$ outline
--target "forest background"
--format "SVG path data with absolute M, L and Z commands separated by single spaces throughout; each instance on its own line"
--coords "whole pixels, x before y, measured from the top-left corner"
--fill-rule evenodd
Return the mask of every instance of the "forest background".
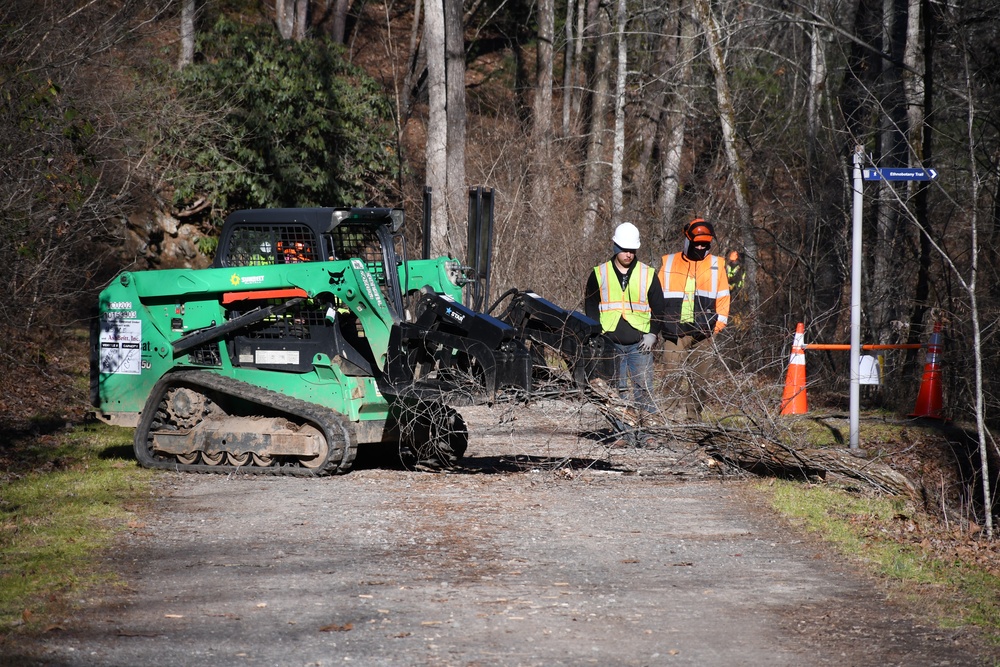
M 494 188 L 496 209 L 492 290 L 531 289 L 567 308 L 580 308 L 586 272 L 611 255 L 611 231 L 620 221 L 633 221 L 642 232 L 641 260 L 659 266 L 661 255 L 680 250 L 681 226 L 696 215 L 713 221 L 719 236 L 713 252 L 739 251 L 746 277 L 722 344 L 730 373 L 753 377 L 760 392 L 726 396 L 733 411 L 752 398 L 776 407 L 795 324 L 805 322 L 807 342 L 849 342 L 854 153 L 861 147 L 866 167 L 934 168 L 937 180 L 864 184 L 862 338 L 865 343 L 925 343 L 935 322 L 944 327 L 944 395 L 949 416 L 996 426 L 1000 361 L 997 351 L 1000 228 L 1000 6 L 989 0 L 949 3 L 926 0 L 426 0 L 274 0 L 81 0 L 76 2 L 12 0 L 0 8 L 0 337 L 1 417 L 44 406 L 56 389 L 24 407 L 25 378 L 52 379 L 46 366 L 87 322 L 98 291 L 120 270 L 207 265 L 221 221 L 228 212 L 246 207 L 359 205 L 404 206 L 408 216 L 408 248 L 420 249 L 421 198 L 425 184 L 434 190 L 431 248 L 465 259 L 467 187 Z M 904 411 L 913 407 L 924 359 L 914 350 L 885 353 L 885 383 L 865 392 L 866 405 Z M 846 405 L 848 354 L 809 353 L 810 398 Z

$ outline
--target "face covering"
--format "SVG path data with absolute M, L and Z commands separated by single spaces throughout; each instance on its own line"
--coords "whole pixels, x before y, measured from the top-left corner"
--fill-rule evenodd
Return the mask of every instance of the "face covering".
M 684 239 L 683 254 L 691 261 L 701 261 L 708 255 L 711 245 L 710 243 L 698 243 L 705 247 L 702 249 L 696 248 L 694 243 L 693 243 L 688 239 Z

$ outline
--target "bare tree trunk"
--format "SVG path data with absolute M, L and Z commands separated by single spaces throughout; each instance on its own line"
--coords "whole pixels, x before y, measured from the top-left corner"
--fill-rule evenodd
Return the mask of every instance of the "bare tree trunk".
M 695 11 L 704 29 L 709 57 L 714 74 L 724 147 L 734 187 L 737 208 L 740 216 L 739 228 L 746 253 L 745 272 L 745 289 L 749 299 L 747 312 L 758 312 L 760 301 L 756 277 L 756 263 L 759 259 L 755 241 L 751 206 L 749 202 L 749 185 L 746 172 L 736 139 L 735 128 L 735 114 L 722 49 L 722 40 L 716 20 L 708 0 L 694 0 Z
M 592 0 L 576 0 L 577 4 L 576 17 L 576 38 L 574 46 L 574 59 L 575 67 L 573 75 L 574 84 L 571 91 L 572 95 L 572 114 L 576 119 L 580 117 L 585 91 L 583 85 L 578 85 L 581 79 L 586 82 L 587 75 L 583 65 L 583 54 L 587 15 L 587 10 Z
M 984 509 L 985 531 L 987 539 L 993 540 L 993 510 L 989 456 L 986 438 L 987 432 L 985 415 L 982 333 L 976 289 L 977 285 L 979 256 L 978 223 L 978 204 L 979 186 L 975 150 L 976 142 L 974 97 L 967 54 L 965 54 L 966 82 L 969 103 L 968 118 L 968 131 L 972 189 L 971 240 L 971 258 L 970 279 L 966 287 L 970 301 L 970 317 L 973 333 L 973 353 L 975 365 L 975 414 L 977 429 L 980 460 L 980 470 Z
M 538 41 L 536 67 L 536 89 L 533 104 L 533 133 L 536 141 L 546 145 L 551 142 L 552 134 L 553 58 L 554 24 L 554 0 L 539 0 L 537 9 Z
M 902 225 L 902 219 L 907 213 L 902 201 L 909 198 L 905 191 L 913 189 L 911 184 L 879 180 L 875 238 L 872 244 L 872 264 L 866 291 L 868 295 L 867 318 L 877 342 L 890 342 L 889 337 L 893 330 L 892 323 L 900 318 L 901 304 L 909 300 L 908 292 L 910 281 L 904 279 L 901 270 L 904 265 L 907 229 Z M 893 57 L 880 59 L 881 80 L 876 92 L 880 103 L 879 159 L 882 166 L 890 167 L 909 164 L 906 127 L 908 116 L 902 69 L 897 63 L 906 50 L 907 22 L 903 9 L 893 0 L 882 0 L 883 50 Z
M 918 343 L 924 331 L 924 321 L 929 305 L 932 248 L 929 235 L 928 203 L 930 184 L 924 183 L 919 185 L 915 197 L 915 217 L 920 232 L 917 275 L 907 343 Z M 920 152 L 914 151 L 915 165 L 930 166 L 933 155 L 933 128 L 925 119 L 931 115 L 933 96 L 933 61 L 935 26 L 934 12 L 930 10 L 928 0 L 921 0 L 920 7 L 924 23 L 923 47 L 920 51 L 920 70 L 923 74 L 920 84 L 921 102 L 921 137 L 919 142 Z M 914 351 L 907 354 L 904 376 L 908 376 L 916 369 L 917 355 Z M 1000 200 L 994 197 L 995 205 L 1000 205 Z
M 431 213 L 431 241 L 430 246 L 432 255 L 442 255 L 448 252 L 447 177 L 447 149 L 448 145 L 447 112 L 447 89 L 445 53 L 445 29 L 444 0 L 425 0 L 424 44 L 427 61 L 428 116 L 426 148 L 426 185 L 431 187 L 433 191 Z
M 851 234 L 851 219 L 849 214 L 832 213 L 834 194 L 828 194 L 829 200 L 819 200 L 820 207 L 816 209 L 815 225 L 807 230 L 808 250 L 805 265 L 810 272 L 809 297 L 806 305 L 820 325 L 819 334 L 835 332 L 841 315 L 850 251 L 848 245 Z M 874 84 L 879 58 L 868 45 L 878 43 L 880 7 L 882 0 L 855 0 L 852 33 L 858 40 L 851 45 L 836 98 L 836 106 L 842 115 L 846 133 L 838 154 L 844 156 L 853 155 L 857 144 L 862 143 L 870 137 L 871 91 Z M 850 188 L 851 171 L 841 158 L 844 188 Z M 820 189 L 818 184 L 812 191 Z
M 447 140 L 446 171 L 448 205 L 449 249 L 456 257 L 464 257 L 467 233 L 450 233 L 465 230 L 467 212 L 465 156 L 466 125 L 465 52 L 462 10 L 462 0 L 444 0 L 445 42 Z
M 818 25 L 810 25 L 809 30 L 809 46 L 810 50 L 808 88 L 806 99 L 806 122 L 807 156 L 808 163 L 811 167 L 816 164 L 818 151 L 818 139 L 821 125 L 820 120 L 821 111 L 824 105 L 827 75 L 826 54 L 823 39 L 823 32 Z
M 611 195 L 612 202 L 611 211 L 612 224 L 616 225 L 622 221 L 623 197 L 623 170 L 625 146 L 625 105 L 627 69 L 627 48 L 626 31 L 627 17 L 625 0 L 618 0 L 616 14 L 617 60 L 615 107 L 615 122 L 612 164 Z
M 564 53 L 562 111 L 562 124 L 561 135 L 564 139 L 570 135 L 570 120 L 571 100 L 573 95 L 574 69 L 576 62 L 574 55 L 575 44 L 573 26 L 573 13 L 576 6 L 575 0 L 566 0 L 566 11 L 564 31 L 566 43 Z M 580 0 L 581 5 L 584 0 Z
M 536 148 L 532 184 L 532 204 L 537 216 L 541 217 L 548 199 L 551 181 L 549 175 L 551 168 L 553 69 L 554 7 L 554 0 L 539 0 L 537 9 L 538 39 L 535 94 L 533 100 L 533 136 Z
M 679 11 L 678 22 L 680 68 L 677 76 L 669 110 L 662 119 L 660 155 L 660 195 L 658 206 L 662 219 L 667 226 L 674 221 L 677 196 L 680 188 L 679 171 L 684 147 L 687 118 L 687 89 L 692 78 L 695 49 L 696 26 L 692 20 Z M 673 243 L 676 236 L 676 230 L 663 229 L 665 240 Z
M 592 81 L 590 100 L 588 138 L 584 168 L 583 197 L 584 210 L 582 231 L 584 243 L 590 241 L 595 231 L 603 186 L 605 155 L 606 112 L 609 90 L 610 40 L 606 39 L 609 23 L 606 11 L 594 2 L 594 13 L 590 20 L 588 28 L 592 38 L 596 40 L 596 45 L 589 69 L 588 79 Z
M 275 17 L 276 23 L 280 36 L 284 39 L 291 39 L 293 35 L 294 25 L 295 0 L 275 0 Z
M 901 74 L 906 106 L 908 141 L 911 154 L 911 165 L 922 166 L 924 157 L 923 135 L 924 119 L 924 63 L 923 54 L 924 46 L 921 29 L 921 10 L 922 0 L 908 0 L 906 39 L 904 50 L 904 68 Z
M 351 6 L 351 0 L 334 0 L 332 23 L 330 31 L 330 36 L 335 42 L 343 44 L 345 41 L 347 16 Z M 420 1 L 416 0 L 415 5 L 415 26 L 418 22 L 419 10 Z
M 823 118 L 831 113 L 829 64 L 827 56 L 831 40 L 831 31 L 808 21 L 803 28 L 809 54 L 808 86 L 805 92 L 806 118 L 806 167 L 804 187 L 807 194 L 804 218 L 804 254 L 800 265 L 805 274 L 803 297 L 800 301 L 803 312 L 798 313 L 798 319 L 810 322 L 817 337 L 826 339 L 836 335 L 845 281 L 845 235 L 841 233 L 848 218 L 842 213 L 842 204 L 848 175 L 846 171 L 843 180 L 830 179 L 830 175 L 846 168 L 844 162 L 822 144 Z M 830 19 L 835 3 L 830 0 L 812 0 L 812 14 Z M 827 365 L 839 361 L 840 357 L 827 357 L 823 360 Z
M 196 0 L 181 0 L 181 5 L 180 50 L 178 62 L 178 70 L 182 69 L 188 65 L 192 64 L 194 60 L 195 44 L 195 30 Z
M 637 192 L 645 194 L 649 191 L 650 168 L 658 131 L 664 114 L 664 102 L 667 88 L 666 84 L 667 72 L 676 62 L 677 37 L 679 33 L 674 19 L 677 15 L 664 17 L 663 21 L 656 29 L 655 46 L 647 58 L 649 72 L 648 80 L 640 86 L 644 93 L 640 101 L 641 111 L 636 122 L 636 134 L 640 149 L 633 173 L 633 181 Z M 645 68 L 641 63 L 633 66 L 641 71 Z
M 308 25 L 308 18 L 309 0 L 296 0 L 295 5 L 295 15 L 293 18 L 294 23 L 293 28 L 293 39 L 296 41 L 301 41 L 305 39 Z
M 978 234 L 979 184 L 976 150 L 976 118 L 975 95 L 967 50 L 963 55 L 966 95 L 968 101 L 967 118 L 967 129 L 971 189 L 970 198 L 971 223 L 970 279 L 966 282 L 946 254 L 945 259 L 968 294 L 969 302 L 969 316 L 973 334 L 973 352 L 975 368 L 974 410 L 977 427 L 979 457 L 985 533 L 987 539 L 992 540 L 994 535 L 993 522 L 993 503 L 987 434 L 985 409 L 982 334 L 978 299 L 976 294 L 980 251 Z
M 420 63 L 420 55 L 422 51 L 422 45 L 419 38 L 420 33 L 421 11 L 423 0 L 414 0 L 414 16 L 411 28 L 406 71 L 401 91 L 400 130 L 404 127 L 409 118 L 412 105 L 413 93 L 413 77 L 421 70 Z

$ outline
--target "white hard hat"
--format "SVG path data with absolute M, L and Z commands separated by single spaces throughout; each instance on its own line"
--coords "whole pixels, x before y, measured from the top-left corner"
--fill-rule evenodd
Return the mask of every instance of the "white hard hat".
M 635 250 L 640 248 L 640 237 L 639 232 L 635 225 L 629 222 L 621 223 L 616 229 L 612 241 L 621 248 L 628 250 Z

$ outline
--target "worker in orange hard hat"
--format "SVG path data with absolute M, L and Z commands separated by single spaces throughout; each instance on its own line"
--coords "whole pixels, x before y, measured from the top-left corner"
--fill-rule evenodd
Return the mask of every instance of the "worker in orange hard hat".
M 714 226 L 702 218 L 695 218 L 683 227 L 683 246 L 681 252 L 664 255 L 659 272 L 660 282 L 663 288 L 665 319 L 661 332 L 666 341 L 662 359 L 666 368 L 665 383 L 668 390 L 665 411 L 667 417 L 679 421 L 699 421 L 704 400 L 704 391 L 714 358 L 714 347 L 702 343 L 721 331 L 728 322 L 730 302 L 730 288 L 724 261 L 710 252 L 715 236 Z
M 299 263 L 313 261 L 312 251 L 308 243 L 300 242 L 285 242 L 279 241 L 278 244 L 279 255 L 283 257 L 283 263 Z

